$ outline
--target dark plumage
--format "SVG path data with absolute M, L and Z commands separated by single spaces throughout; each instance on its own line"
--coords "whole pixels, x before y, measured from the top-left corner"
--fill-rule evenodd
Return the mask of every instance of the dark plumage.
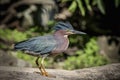
M 15 49 L 17 50 L 21 50 L 27 52 L 29 54 L 36 56 L 45 54 L 51 52 L 56 46 L 56 42 L 53 35 L 46 35 L 48 36 L 44 36 L 32 38 L 28 40 L 20 42 L 15 45 Z
M 54 26 L 54 30 L 57 30 L 55 31 L 60 30 L 69 30 L 67 29 L 71 30 L 74 30 L 71 24 L 68 22 L 62 23 L 64 22 L 59 22 Z

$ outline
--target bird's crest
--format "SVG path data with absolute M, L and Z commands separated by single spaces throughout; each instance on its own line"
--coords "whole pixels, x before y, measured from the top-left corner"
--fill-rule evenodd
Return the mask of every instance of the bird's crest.
M 72 30 L 73 30 L 73 29 L 72 25 L 68 22 L 59 22 L 54 26 L 54 30 L 57 30 L 55 31 L 60 30 L 69 30 L 67 29 Z

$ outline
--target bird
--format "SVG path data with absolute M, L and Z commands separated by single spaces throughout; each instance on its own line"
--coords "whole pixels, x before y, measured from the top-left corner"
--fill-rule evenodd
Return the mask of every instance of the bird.
M 71 23 L 66 21 L 62 22 L 64 21 L 60 21 L 56 23 L 53 28 L 54 32 L 53 34 L 49 35 L 40 36 L 31 38 L 27 40 L 22 41 L 15 44 L 14 47 L 15 50 L 19 50 L 23 51 L 28 54 L 33 56 L 37 57 L 35 61 L 36 64 L 40 71 L 41 75 L 46 76 L 46 77 L 50 75 L 48 73 L 45 69 L 44 64 L 44 60 L 47 56 L 52 55 L 57 55 L 67 50 L 67 49 L 69 45 L 69 41 L 68 36 L 72 34 L 87 34 L 84 32 L 75 30 L 71 24 L 69 24 Z M 41 56 L 42 58 L 40 63 L 40 65 L 38 61 Z

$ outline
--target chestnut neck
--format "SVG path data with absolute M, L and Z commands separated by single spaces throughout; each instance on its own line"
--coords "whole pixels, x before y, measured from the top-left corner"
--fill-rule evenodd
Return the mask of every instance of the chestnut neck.
M 67 32 L 63 30 L 57 30 L 59 31 L 55 31 L 54 35 L 57 36 L 64 36 L 62 37 L 67 36 L 69 36 L 65 33 Z

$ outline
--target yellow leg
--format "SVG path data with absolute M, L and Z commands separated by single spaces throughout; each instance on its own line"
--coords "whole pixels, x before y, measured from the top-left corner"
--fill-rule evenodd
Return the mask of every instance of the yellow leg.
M 41 61 L 40 66 L 38 62 L 39 58 L 38 56 L 36 60 L 36 65 L 37 65 L 41 73 L 41 75 L 46 76 L 48 76 L 48 74 L 45 69 L 43 65 L 44 59 L 47 57 L 45 56 L 44 56 Z
M 39 58 L 38 56 L 36 60 L 36 65 L 37 65 L 41 73 L 41 75 L 49 77 L 55 77 L 57 76 L 49 75 L 48 74 L 46 71 L 44 65 L 43 67 L 44 60 L 47 56 L 48 55 L 44 55 L 42 58 L 40 65 L 39 64 L 38 62 Z
M 48 56 L 43 56 L 41 61 L 41 65 L 40 66 L 43 71 L 42 75 L 47 76 L 48 76 L 48 73 L 46 71 L 44 65 L 43 67 L 44 59 Z
M 37 57 L 36 61 L 35 61 L 37 66 L 39 69 L 42 75 L 43 72 L 40 66 L 39 67 L 38 59 L 39 61 L 39 57 Z

